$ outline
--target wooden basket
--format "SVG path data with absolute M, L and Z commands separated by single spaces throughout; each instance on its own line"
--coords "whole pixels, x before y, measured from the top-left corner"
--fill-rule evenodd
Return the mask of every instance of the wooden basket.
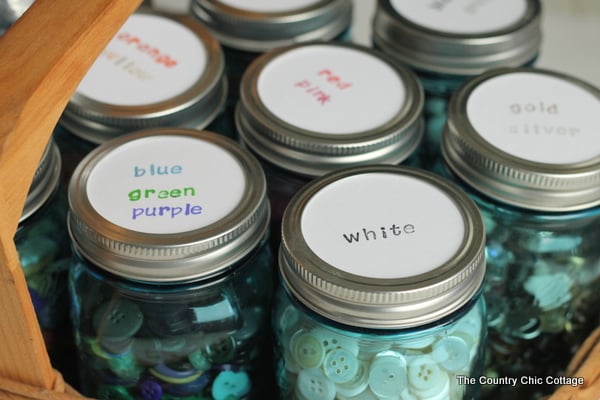
M 52 368 L 29 295 L 14 243 L 14 236 L 32 178 L 47 142 L 66 104 L 90 66 L 127 18 L 140 4 L 142 0 L 91 0 L 76 2 L 69 0 L 37 0 L 24 15 L 0 40 L 0 80 L 2 87 L 0 102 L 0 182 L 4 182 L 0 199 L 0 302 L 0 399 L 76 400 L 84 398 L 65 383 L 60 373 Z M 588 339 L 569 366 L 569 375 L 585 377 L 585 385 L 577 387 L 561 387 L 549 400 L 600 400 L 600 328 Z

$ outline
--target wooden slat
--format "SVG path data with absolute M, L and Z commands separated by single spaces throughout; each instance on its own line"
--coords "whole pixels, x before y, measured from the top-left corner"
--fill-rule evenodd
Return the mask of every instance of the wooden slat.
M 19 263 L 13 239 L 32 177 L 56 122 L 78 84 L 101 51 L 142 0 L 37 0 L 0 40 L 0 163 L 0 257 L 0 377 L 34 387 L 61 392 L 66 391 L 62 377 L 52 370 Z

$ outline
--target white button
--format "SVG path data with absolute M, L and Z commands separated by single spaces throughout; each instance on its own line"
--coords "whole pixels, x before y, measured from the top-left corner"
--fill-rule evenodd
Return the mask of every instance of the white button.
M 358 360 L 358 367 L 356 372 L 353 378 L 349 381 L 344 383 L 336 384 L 336 390 L 339 397 L 353 398 L 366 390 L 368 386 L 368 382 L 369 366 L 368 362 L 363 360 Z
M 369 386 L 374 394 L 383 399 L 398 398 L 406 387 L 407 381 L 407 377 L 406 362 L 402 354 L 391 351 L 385 351 L 377 355 L 374 359 L 370 367 L 369 374 Z
M 349 351 L 342 348 L 329 351 L 326 355 L 323 361 L 323 369 L 326 376 L 334 383 L 343 383 L 351 381 L 358 371 L 359 363 L 355 355 L 354 355 Z
M 429 346 L 435 341 L 435 336 L 430 334 L 425 335 L 425 336 L 409 338 L 400 340 L 399 344 L 402 348 L 413 349 L 422 349 Z
M 336 397 L 337 400 L 379 400 L 379 398 L 368 388 L 365 389 L 365 390 L 356 395 L 347 397 L 338 393 Z M 396 399 L 391 399 L 394 400 Z
M 303 331 L 297 331 L 292 337 L 290 341 L 290 352 L 293 358 L 300 367 L 306 369 L 319 367 L 324 359 L 325 352 L 321 344 L 320 340 L 309 332 Z
M 357 356 L 359 351 L 359 346 L 357 340 L 352 339 L 341 335 L 323 328 L 316 328 L 311 331 L 311 334 L 321 341 L 321 345 L 326 353 L 331 350 L 336 349 L 343 348 L 349 351 L 355 356 Z
M 444 391 L 444 386 L 448 392 L 449 388 L 449 381 L 447 373 L 441 369 L 431 357 L 423 355 L 415 357 L 408 362 L 408 383 L 414 390 L 419 397 L 428 399 L 433 396 L 435 396 Z
M 312 369 L 303 369 L 298 375 L 296 383 L 296 390 L 300 398 L 310 400 L 333 400 L 335 396 L 336 392 L 334 383 L 327 379 L 322 370 L 314 368 Z
M 470 359 L 470 350 L 465 340 L 458 336 L 447 336 L 449 337 L 444 337 L 439 340 L 433 345 L 432 350 L 431 357 L 443 367 L 447 370 L 452 371 L 457 371 L 466 367 Z

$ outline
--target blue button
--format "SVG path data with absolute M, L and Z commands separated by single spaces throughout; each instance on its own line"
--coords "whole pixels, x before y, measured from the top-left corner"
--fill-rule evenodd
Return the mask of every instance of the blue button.
M 202 371 L 198 371 L 192 368 L 184 368 L 180 370 L 178 369 L 172 368 L 162 363 L 153 367 L 148 370 L 150 374 L 159 379 L 165 382 L 176 384 L 184 384 L 192 382 L 199 378 L 202 374 Z
M 142 325 L 143 321 L 143 316 L 138 306 L 134 303 L 130 301 L 121 299 L 107 302 L 102 304 L 95 312 L 93 318 L 93 325 L 97 336 L 100 342 L 115 343 L 121 341 L 126 341 L 135 335 Z
M 407 374 L 406 361 L 403 355 L 397 352 L 391 351 L 384 351 L 376 356 L 373 360 L 370 366 L 369 377 L 369 385 L 374 394 L 381 398 L 391 398 L 398 397 L 404 390 L 407 386 Z
M 321 369 L 313 368 L 311 369 L 305 369 L 301 370 L 297 377 L 296 384 L 296 389 L 298 397 L 303 400 L 334 400 L 336 393 L 336 389 L 334 383 L 332 382 L 326 377 Z
M 251 383 L 249 377 L 246 372 L 242 371 L 237 372 L 231 371 L 222 371 L 215 379 L 213 383 L 211 393 L 215 400 L 225 400 L 232 396 L 236 398 L 240 398 L 248 394 L 251 389 Z
M 141 394 L 144 400 L 159 400 L 162 398 L 163 392 L 161 385 L 155 381 L 150 379 L 146 379 L 140 383 L 139 388 Z
M 342 383 L 336 383 L 336 391 L 339 397 L 352 398 L 360 394 L 366 390 L 368 386 L 368 382 L 369 366 L 368 362 L 364 360 L 358 360 L 358 365 L 356 373 L 353 378 L 349 381 Z

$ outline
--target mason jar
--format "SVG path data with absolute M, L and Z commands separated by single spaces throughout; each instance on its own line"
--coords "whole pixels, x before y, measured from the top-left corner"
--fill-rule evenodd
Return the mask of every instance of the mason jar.
M 30 296 L 48 353 L 54 366 L 67 377 L 71 375 L 75 354 L 71 331 L 68 325 L 69 303 L 67 281 L 70 258 L 69 242 L 66 224 L 67 202 L 63 187 L 60 183 L 61 165 L 60 153 L 56 144 L 50 140 L 35 171 L 19 222 L 15 236 L 15 244 Z
M 0 36 L 4 35 L 9 28 L 22 16 L 29 7 L 33 4 L 34 0 L 15 0 L 9 1 L 5 0 L 0 3 Z
M 225 54 L 227 73 L 230 84 L 230 90 L 226 109 L 230 119 L 233 119 L 236 104 L 239 98 L 240 82 L 244 71 L 252 61 L 265 52 L 280 47 L 317 40 L 329 41 L 343 38 L 348 31 L 352 20 L 352 0 L 295 0 L 291 1 L 261 0 L 248 1 L 242 0 L 191 0 L 191 14 L 214 34 L 222 45 Z
M 472 399 L 477 397 L 483 364 L 483 345 L 485 338 L 485 306 L 480 290 L 485 271 L 483 222 L 475 205 L 464 192 L 448 181 L 424 170 L 398 166 L 366 166 L 340 170 L 320 178 L 306 186 L 294 197 L 284 215 L 279 260 L 281 283 L 276 296 L 273 317 L 275 337 L 277 381 L 281 399 L 331 400 L 336 399 Z
M 56 136 L 66 162 L 66 170 L 69 176 L 83 157 L 99 144 L 126 133 L 142 129 L 164 127 L 206 128 L 225 135 L 233 136 L 233 123 L 228 125 L 223 115 L 227 91 L 224 57 L 219 43 L 210 32 L 190 17 L 165 15 L 141 8 L 128 19 L 102 52 L 83 79 L 68 103 L 59 121 Z
M 485 289 L 489 309 L 488 374 L 504 376 L 558 376 L 563 373 L 576 349 L 599 322 L 600 306 L 600 144 L 597 133 L 600 122 L 600 90 L 574 77 L 547 70 L 528 68 L 515 68 L 490 71 L 468 82 L 449 103 L 448 122 L 442 136 L 443 163 L 439 163 L 439 171 L 462 185 L 479 206 L 486 224 L 488 268 Z M 512 398 L 532 399 L 536 393 L 551 393 L 555 388 L 544 381 L 544 385 L 521 385 L 519 390 L 505 385 L 497 388 Z
M 359 45 L 344 43 L 313 42 L 285 47 L 270 51 L 252 63 L 243 77 L 235 121 L 241 142 L 259 158 L 267 175 L 268 189 L 272 212 L 272 233 L 278 233 L 283 212 L 290 199 L 300 188 L 311 180 L 330 171 L 344 167 L 368 164 L 419 164 L 419 147 L 423 134 L 423 89 L 414 73 L 382 53 Z M 273 241 L 277 249 L 279 235 L 273 234 Z
M 452 0 L 415 1 L 411 0 L 378 0 L 372 24 L 372 39 L 375 46 L 412 67 L 418 74 L 424 86 L 427 97 L 425 105 L 426 123 L 425 145 L 431 165 L 439 155 L 440 135 L 446 119 L 447 103 L 451 94 L 468 79 L 478 75 L 489 69 L 501 67 L 514 67 L 532 65 L 539 54 L 541 39 L 540 21 L 541 17 L 541 5 L 539 0 Z
M 271 353 L 269 340 L 273 258 L 267 242 L 269 211 L 265 179 L 259 163 L 233 140 L 211 132 L 179 128 L 162 128 L 137 132 L 111 140 L 90 153 L 79 165 L 69 185 L 70 210 L 68 224 L 76 258 L 70 279 L 72 312 L 79 355 L 82 393 L 100 399 L 259 399 L 274 390 L 266 376 L 271 376 Z

